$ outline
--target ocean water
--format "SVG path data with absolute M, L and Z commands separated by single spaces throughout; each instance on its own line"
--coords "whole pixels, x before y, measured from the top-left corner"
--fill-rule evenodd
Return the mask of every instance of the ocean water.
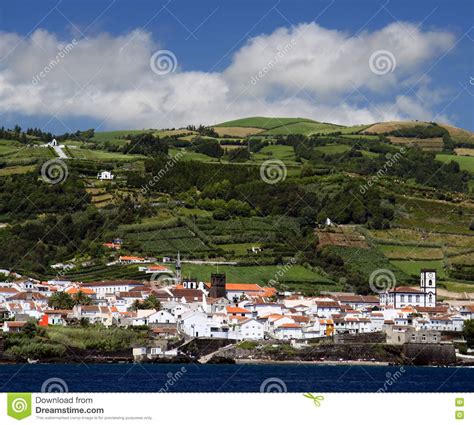
M 253 392 L 267 391 L 310 392 L 375 392 L 381 389 L 388 392 L 474 392 L 474 368 L 451 367 L 369 366 L 289 364 L 237 365 L 157 364 L 127 364 L 61 365 L 27 364 L 25 365 L 0 365 L 0 392 L 34 392 L 49 391 L 90 392 Z

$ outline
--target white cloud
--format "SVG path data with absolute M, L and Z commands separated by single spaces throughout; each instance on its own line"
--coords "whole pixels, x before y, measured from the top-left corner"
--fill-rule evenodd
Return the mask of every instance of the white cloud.
M 281 28 L 268 35 L 264 34 L 251 39 L 235 53 L 229 66 L 222 73 L 189 72 L 180 68 L 168 75 L 156 75 L 150 68 L 150 56 L 161 47 L 153 41 L 151 34 L 138 30 L 116 37 L 106 34 L 79 40 L 59 40 L 54 33 L 39 29 L 24 41 L 20 35 L 0 32 L 0 110 L 25 115 L 55 115 L 62 119 L 87 116 L 104 122 L 102 128 L 121 128 L 170 127 L 202 122 L 209 124 L 238 117 L 255 115 L 278 116 L 303 116 L 318 120 L 347 124 L 363 123 L 391 119 L 430 119 L 433 102 L 424 102 L 406 91 L 410 84 L 419 79 L 426 94 L 430 91 L 430 81 L 420 72 L 454 44 L 452 34 L 442 31 L 423 31 L 410 23 L 394 23 L 374 32 L 365 32 L 355 36 L 309 23 L 290 28 Z M 377 76 L 369 69 L 369 57 L 376 50 L 388 50 L 396 59 L 395 71 Z M 65 54 L 68 43 L 74 44 Z

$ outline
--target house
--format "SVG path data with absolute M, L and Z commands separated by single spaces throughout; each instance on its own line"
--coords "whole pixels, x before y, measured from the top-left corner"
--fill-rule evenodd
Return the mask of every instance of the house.
M 103 246 L 110 249 L 117 250 L 121 249 L 121 244 L 119 244 L 112 242 L 106 242 L 102 244 L 104 245 Z
M 337 314 L 341 312 L 341 307 L 339 303 L 335 301 L 317 301 L 316 306 L 316 312 L 319 317 L 330 318 L 333 314 Z
M 172 327 L 166 326 L 160 326 L 156 327 L 152 327 L 152 335 L 157 337 L 159 338 L 163 338 L 167 339 L 176 337 L 178 332 L 176 326 Z
M 23 327 L 28 323 L 25 321 L 7 321 L 3 323 L 2 329 L 4 333 L 20 333 L 23 329 Z
M 120 256 L 119 259 L 119 263 L 124 264 L 135 264 L 144 263 L 148 262 L 145 258 L 134 256 Z
M 274 329 L 274 334 L 276 339 L 284 340 L 295 339 L 303 339 L 303 333 L 302 326 L 297 323 L 284 323 Z
M 226 283 L 225 286 L 226 296 L 230 301 L 239 300 L 243 298 L 258 297 L 269 297 L 276 294 L 276 290 L 273 288 L 264 288 L 257 284 L 235 283 Z
M 460 313 L 464 320 L 474 319 L 474 304 L 470 304 L 468 305 L 461 306 Z
M 228 339 L 247 340 L 264 340 L 264 331 L 265 327 L 263 323 L 255 319 L 250 318 L 240 322 L 237 326 L 230 325 Z
M 191 312 L 184 313 L 182 317 L 179 322 L 179 327 L 186 335 L 194 337 L 210 337 L 210 328 L 208 325 L 208 316 L 206 313 L 195 311 L 189 311 Z
M 251 317 L 253 313 L 249 310 L 241 307 L 227 306 L 226 309 L 227 314 L 232 317 L 235 316 L 247 317 Z
M 441 340 L 441 334 L 439 331 L 422 329 L 418 330 L 411 326 L 391 326 L 386 329 L 386 340 L 387 344 L 403 344 L 408 343 L 429 344 L 427 343 L 435 344 L 439 344 Z
M 97 179 L 102 180 L 112 180 L 114 179 L 114 175 L 109 171 L 102 171 L 97 174 Z
M 149 315 L 148 316 L 148 324 L 159 324 L 172 323 L 176 323 L 176 319 L 175 316 L 168 311 L 164 310 L 159 310 L 161 311 L 155 311 Z
M 147 274 L 156 274 L 154 275 L 163 274 L 173 274 L 173 271 L 167 267 L 160 265 L 159 265 L 153 264 L 155 265 L 142 266 L 138 267 L 139 271 L 143 271 Z
M 2 303 L 6 302 L 7 299 L 15 295 L 19 292 L 18 290 L 12 287 L 0 287 L 0 303 Z
M 40 326 L 55 325 L 66 325 L 68 317 L 72 316 L 72 310 L 45 310 L 42 318 L 40 322 Z
M 72 296 L 79 294 L 77 293 L 81 293 L 86 296 L 91 298 L 95 298 L 96 297 L 96 293 L 92 288 L 82 287 L 68 287 L 64 292 Z
M 124 280 L 122 281 L 118 280 L 116 281 L 112 281 L 92 282 L 84 283 L 79 287 L 83 289 L 87 288 L 90 289 L 96 293 L 98 297 L 102 297 L 108 295 L 114 295 L 121 292 L 128 292 L 135 288 L 143 285 L 139 282 L 135 281 Z

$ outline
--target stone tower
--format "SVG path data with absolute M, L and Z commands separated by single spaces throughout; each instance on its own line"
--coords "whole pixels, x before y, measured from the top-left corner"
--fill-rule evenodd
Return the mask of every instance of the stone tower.
M 209 293 L 210 298 L 217 298 L 226 297 L 226 278 L 225 274 L 224 274 L 215 273 L 211 274 L 211 285 Z

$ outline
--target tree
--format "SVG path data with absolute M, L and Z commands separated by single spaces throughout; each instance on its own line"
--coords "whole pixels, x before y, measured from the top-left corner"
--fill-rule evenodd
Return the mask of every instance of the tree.
M 73 299 L 74 305 L 90 305 L 92 301 L 92 300 L 89 296 L 85 295 L 82 291 L 79 290 L 77 294 L 74 295 Z
M 147 297 L 142 304 L 141 309 L 151 309 L 160 310 L 161 308 L 161 304 L 157 297 L 156 296 L 152 294 Z
M 130 308 L 131 311 L 136 311 L 142 308 L 142 306 L 141 308 L 142 302 L 140 300 L 136 299 L 132 304 Z
M 74 299 L 67 293 L 65 292 L 57 292 L 51 296 L 48 301 L 48 305 L 54 309 L 67 309 L 65 310 L 71 309 L 74 307 L 75 303 Z
M 474 348 L 474 320 L 470 319 L 472 320 L 468 320 L 464 321 L 463 334 L 463 335 L 467 342 L 467 346 L 470 348 Z

